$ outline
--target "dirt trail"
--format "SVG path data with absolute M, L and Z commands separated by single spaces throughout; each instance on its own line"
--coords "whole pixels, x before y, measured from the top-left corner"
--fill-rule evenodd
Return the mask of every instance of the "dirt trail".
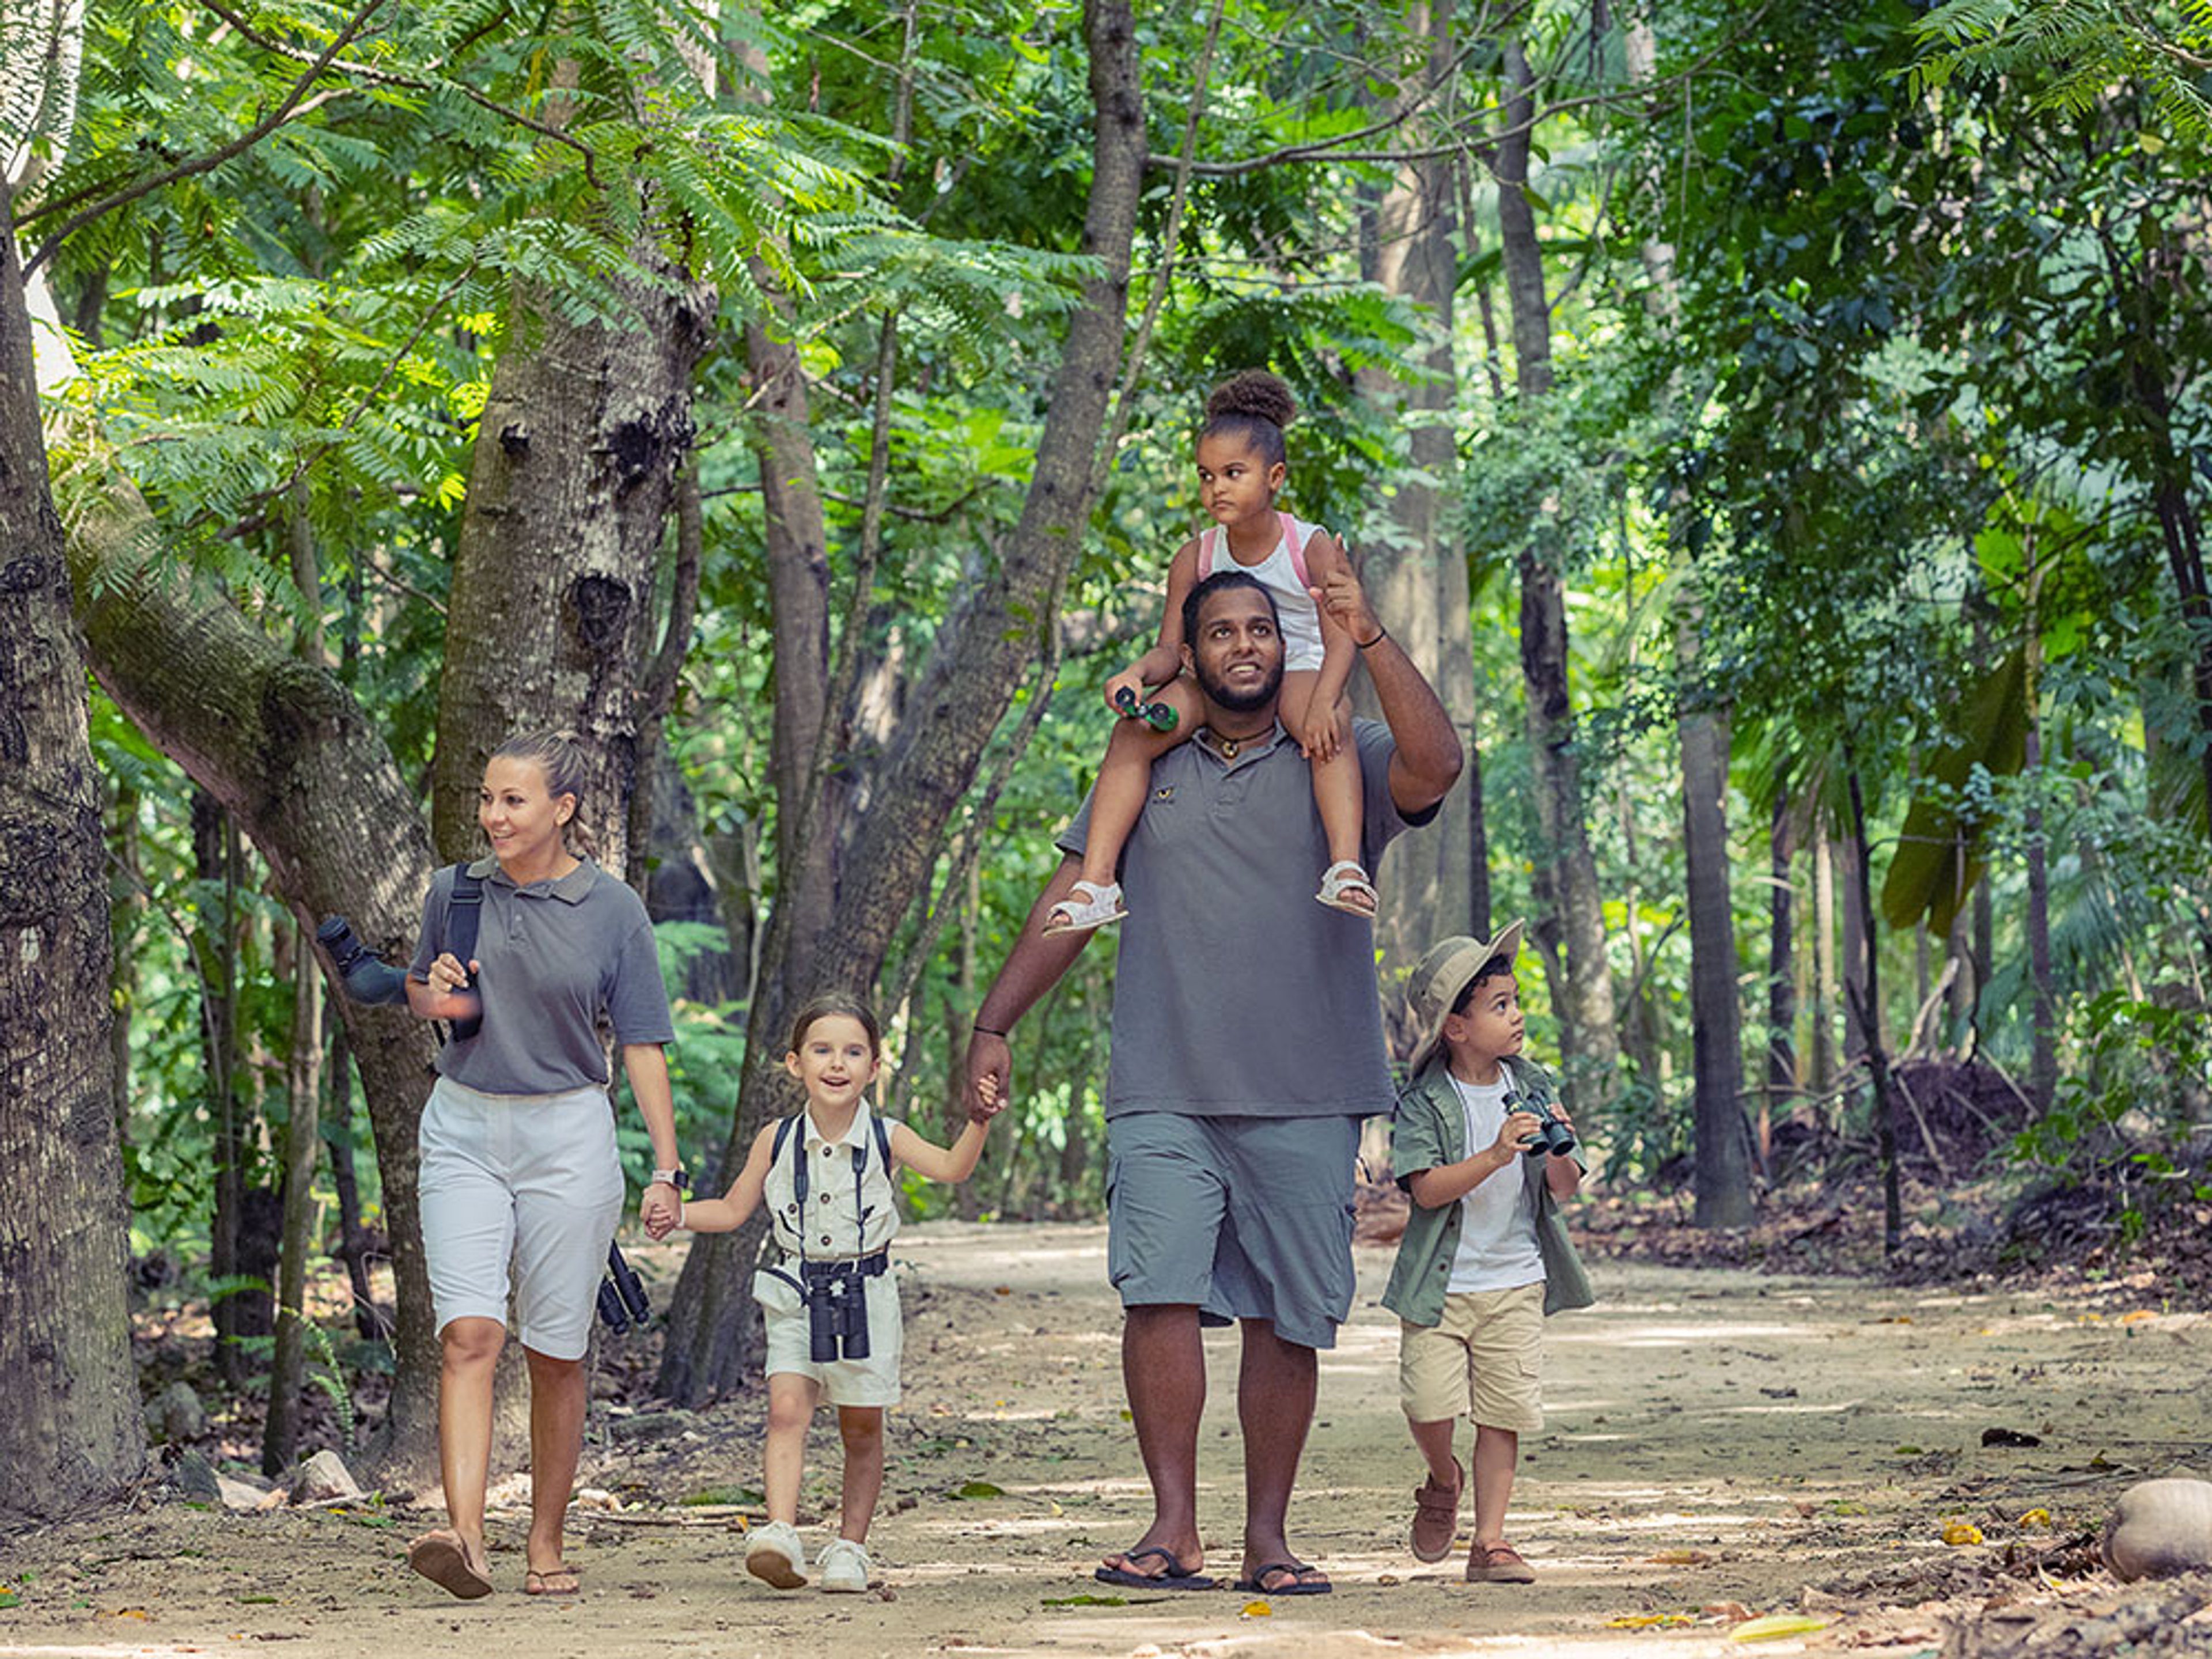
M 1395 1407 L 1395 1322 L 1376 1304 L 1390 1251 L 1362 1248 L 1360 1304 L 1322 1371 L 1321 1407 L 1291 1522 L 1297 1547 L 1335 1577 L 1333 1596 L 1267 1600 L 1264 1616 L 1234 1593 L 1127 1596 L 1124 1606 L 1085 1604 L 1097 1555 L 1135 1538 L 1147 1507 L 1118 1382 L 1118 1311 L 1104 1283 L 1103 1227 L 928 1224 L 901 1239 L 908 1313 L 907 1401 L 893 1416 L 890 1479 L 872 1543 L 891 1600 L 773 1593 L 742 1575 L 736 1518 L 680 1500 L 757 1483 L 758 1396 L 700 1413 L 595 1419 L 583 1478 L 626 1507 L 578 1510 L 571 1544 L 587 1594 L 566 1603 L 521 1597 L 521 1510 L 495 1517 L 496 1596 L 470 1605 L 440 1598 L 401 1566 L 400 1541 L 426 1519 L 415 1512 L 218 1514 L 170 1504 L 0 1540 L 0 1580 L 21 1602 L 0 1613 L 0 1656 L 233 1653 L 280 1641 L 290 1659 L 385 1659 L 514 1653 L 583 1659 L 1026 1653 L 1051 1655 L 1708 1654 L 1865 1648 L 1933 1654 L 1943 1612 L 1978 1607 L 2002 1584 L 2045 1600 L 2108 1588 L 2093 1578 L 2049 1589 L 1987 1576 L 2001 1557 L 2094 1529 L 2125 1484 L 2159 1473 L 2210 1474 L 2200 1382 L 2212 1368 L 2212 1319 L 2137 1307 L 2133 1292 L 1945 1294 L 1836 1281 L 1596 1263 L 1600 1306 L 1551 1322 L 1547 1431 L 1525 1438 L 1512 1531 L 1540 1577 L 1530 1588 L 1464 1585 L 1455 1561 L 1423 1569 L 1401 1544 L 1417 1464 Z M 1202 1445 L 1202 1521 L 1218 1570 L 1236 1564 L 1241 1474 L 1233 1429 L 1234 1338 L 1209 1340 L 1212 1389 Z M 1756 1615 L 1814 1607 L 1833 1622 L 1820 1634 L 1746 1648 L 1726 1642 L 1725 1603 Z M 817 1514 L 834 1508 L 831 1436 L 817 1428 L 806 1499 Z M 1942 1537 L 1951 1522 L 1978 1526 L 1986 1543 L 1953 1548 Z M 2035 1447 L 1983 1446 L 1990 1427 L 2039 1437 Z M 1700 1624 L 1613 1624 L 1669 1615 Z

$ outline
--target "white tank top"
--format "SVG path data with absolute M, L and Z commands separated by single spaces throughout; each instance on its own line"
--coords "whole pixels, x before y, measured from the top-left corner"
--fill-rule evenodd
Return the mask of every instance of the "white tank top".
M 1286 670 L 1311 671 L 1322 666 L 1323 650 L 1318 611 L 1308 590 L 1304 549 L 1318 528 L 1280 512 L 1280 534 L 1272 551 L 1256 564 L 1243 564 L 1229 548 L 1220 526 L 1210 526 L 1199 538 L 1197 576 L 1201 580 L 1216 570 L 1234 568 L 1255 578 L 1271 593 L 1276 603 L 1285 643 Z

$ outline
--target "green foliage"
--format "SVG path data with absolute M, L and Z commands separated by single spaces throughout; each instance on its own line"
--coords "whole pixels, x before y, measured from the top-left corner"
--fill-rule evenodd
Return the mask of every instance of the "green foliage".
M 1947 0 L 1929 9 L 1915 31 L 1927 50 L 1912 68 L 1916 88 L 1939 88 L 1956 76 L 2022 76 L 2039 82 L 2029 105 L 2039 112 L 2081 114 L 2094 108 L 2116 82 L 2132 82 L 2145 88 L 2175 132 L 2199 145 L 2212 138 L 2212 100 L 2206 96 L 2203 69 L 2212 49 L 2212 4 L 2198 0 L 2147 8 L 2103 0 Z

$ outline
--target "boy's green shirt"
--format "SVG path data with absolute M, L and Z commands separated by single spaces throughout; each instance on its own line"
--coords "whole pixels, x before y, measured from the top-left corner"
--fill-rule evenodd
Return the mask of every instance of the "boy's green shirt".
M 1462 1161 L 1468 1156 L 1464 1109 L 1449 1073 L 1449 1054 L 1440 1050 L 1405 1087 L 1394 1113 L 1392 1163 L 1402 1187 L 1419 1171 Z M 1382 1304 L 1411 1324 L 1432 1327 L 1442 1322 L 1451 1267 L 1459 1240 L 1463 1206 L 1457 1200 L 1431 1210 L 1413 1202 Z M 1530 1196 L 1540 1254 L 1546 1277 L 1545 1314 L 1587 1306 L 1596 1298 L 1570 1238 L 1560 1208 L 1545 1178 L 1546 1158 L 1522 1158 L 1522 1175 Z M 1503 1061 L 1515 1092 L 1531 1103 L 1556 1099 L 1550 1076 L 1534 1062 L 1508 1056 Z

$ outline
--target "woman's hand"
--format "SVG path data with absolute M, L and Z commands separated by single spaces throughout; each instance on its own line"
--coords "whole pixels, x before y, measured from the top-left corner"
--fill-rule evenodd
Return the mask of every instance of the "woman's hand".
M 681 1224 L 683 1205 L 680 1194 L 672 1184 L 657 1182 L 647 1187 L 641 1203 L 640 1217 L 650 1237 L 659 1241 Z

